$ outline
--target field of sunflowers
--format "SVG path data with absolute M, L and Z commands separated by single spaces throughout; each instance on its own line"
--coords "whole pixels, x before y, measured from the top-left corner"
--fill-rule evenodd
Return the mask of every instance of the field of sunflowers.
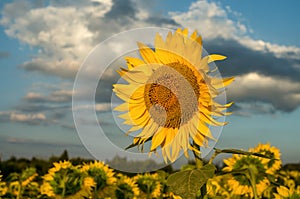
M 111 168 L 103 162 L 97 161 L 93 161 L 76 165 L 66 160 L 53 163 L 52 167 L 42 176 L 38 175 L 38 168 L 29 167 L 20 173 L 12 173 L 6 174 L 4 179 L 0 178 L 0 198 L 15 198 L 19 199 L 36 198 L 67 198 L 82 199 L 89 198 L 134 199 L 143 198 L 147 199 L 152 198 L 160 199 L 167 198 L 204 198 L 209 199 L 220 198 L 229 198 L 233 199 L 246 198 L 260 198 L 293 199 L 300 198 L 300 172 L 296 170 L 292 170 L 282 169 L 279 149 L 268 144 L 259 144 L 254 148 L 247 150 L 254 155 L 238 153 L 233 155 L 229 158 L 223 160 L 224 164 L 224 168 L 218 169 L 210 162 L 203 163 L 203 167 L 195 171 L 193 164 L 182 166 L 181 170 L 175 173 L 170 173 L 160 170 L 152 173 L 134 174 L 127 175 Z

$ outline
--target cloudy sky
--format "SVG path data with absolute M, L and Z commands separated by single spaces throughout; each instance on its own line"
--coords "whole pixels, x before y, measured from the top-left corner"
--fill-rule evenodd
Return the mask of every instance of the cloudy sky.
M 218 53 L 226 55 L 229 59 L 218 63 L 219 70 L 223 76 L 236 76 L 236 80 L 227 90 L 228 99 L 236 102 L 232 108 L 235 114 L 226 118 L 230 123 L 225 127 L 217 145 L 221 148 L 246 148 L 254 146 L 259 142 L 268 142 L 280 148 L 284 162 L 299 162 L 300 116 L 300 27 L 297 20 L 300 16 L 298 10 L 300 1 L 293 1 L 288 4 L 280 1 L 271 5 L 258 0 L 240 1 L 229 0 L 217 1 L 199 0 L 177 1 L 167 0 L 159 1 L 121 0 L 81 0 L 77 1 L 41 0 L 9 0 L 0 2 L 0 64 L 1 68 L 0 101 L 0 158 L 7 158 L 13 155 L 30 157 L 34 156 L 43 157 L 61 153 L 66 148 L 72 156 L 91 157 L 83 146 L 76 131 L 72 115 L 72 90 L 75 77 L 81 64 L 95 46 L 111 36 L 133 28 L 156 27 L 175 29 L 179 27 L 186 27 L 192 31 L 197 29 L 204 39 L 204 48 L 210 53 Z M 111 85 L 117 79 L 114 74 L 109 73 L 103 76 L 102 85 L 98 87 L 96 97 L 96 109 L 103 125 L 110 131 L 114 131 L 116 127 L 110 119 L 105 119 L 109 110 Z M 117 44 L 111 48 L 117 53 L 120 48 Z M 105 140 L 98 140 L 100 145 L 105 145 Z

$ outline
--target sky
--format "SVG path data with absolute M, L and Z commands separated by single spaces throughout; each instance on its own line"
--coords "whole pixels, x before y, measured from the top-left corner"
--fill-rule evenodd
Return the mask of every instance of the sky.
M 236 80 L 226 91 L 228 101 L 234 101 L 233 114 L 225 119 L 230 123 L 224 127 L 216 147 L 222 148 L 238 148 L 247 149 L 256 145 L 260 142 L 264 143 L 268 142 L 281 149 L 283 162 L 299 162 L 300 113 L 300 27 L 297 20 L 300 16 L 299 10 L 300 2 L 295 0 L 288 3 L 277 1 L 271 5 L 266 1 L 251 0 L 243 1 L 226 0 L 218 1 L 201 0 L 187 1 L 175 0 L 152 1 L 126 0 L 81 0 L 77 1 L 39 0 L 0 0 L 0 82 L 0 159 L 6 159 L 13 155 L 19 157 L 47 157 L 61 154 L 66 148 L 71 156 L 93 157 L 84 146 L 83 138 L 75 127 L 72 110 L 73 87 L 76 75 L 80 67 L 93 48 L 106 39 L 118 33 L 136 28 L 154 27 L 174 29 L 185 27 L 191 31 L 196 30 L 202 35 L 205 49 L 210 53 L 226 54 L 227 60 L 217 63 L 221 76 L 235 76 Z M 108 135 L 118 143 L 118 128 L 111 118 L 110 104 L 111 86 L 117 79 L 116 74 L 108 71 L 102 75 L 102 85 L 98 85 L 95 100 L 97 116 Z M 105 150 L 107 139 L 94 140 L 96 144 L 103 146 L 101 153 L 105 159 L 114 156 L 115 152 Z M 126 42 L 108 46 L 108 51 L 116 54 L 126 45 Z M 108 61 L 110 57 L 95 57 L 94 58 Z M 145 36 L 151 43 L 151 34 Z M 117 60 L 115 65 L 122 64 L 122 60 Z

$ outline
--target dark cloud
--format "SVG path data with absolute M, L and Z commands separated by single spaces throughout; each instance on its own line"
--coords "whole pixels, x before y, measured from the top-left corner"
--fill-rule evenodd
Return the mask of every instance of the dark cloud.
M 96 92 L 95 97 L 96 102 L 110 102 L 111 100 L 112 94 L 113 84 L 117 82 L 120 77 L 117 74 L 112 77 L 105 77 L 105 76 L 99 81 Z
M 106 13 L 104 17 L 111 20 L 115 20 L 120 21 L 118 20 L 123 20 L 126 18 L 136 19 L 136 14 L 137 10 L 136 5 L 130 0 L 113 0 L 113 5 L 110 11 Z
M 249 73 L 254 72 L 268 76 L 273 76 L 273 77 L 289 79 L 296 81 L 300 81 L 300 70 L 295 67 L 296 64 L 300 64 L 300 60 L 292 59 L 287 57 L 285 58 L 277 58 L 273 53 L 269 52 L 265 52 L 253 50 L 241 44 L 237 41 L 232 39 L 224 39 L 220 38 L 208 41 L 204 44 L 204 48 L 211 54 L 215 53 L 225 55 L 229 58 L 222 62 L 216 63 L 220 66 L 219 69 L 223 76 L 232 76 L 241 75 Z
M 247 117 L 258 114 L 263 114 L 272 115 L 276 114 L 276 110 L 273 105 L 269 103 L 265 103 L 257 101 L 253 101 L 252 103 L 245 103 L 241 102 L 235 103 L 230 107 L 228 111 L 231 112 L 233 112 L 233 115 Z
M 159 17 L 155 16 L 151 16 L 145 21 L 151 24 L 153 24 L 158 26 L 167 25 L 180 26 L 177 22 L 172 19 L 163 17 L 164 16 Z
M 64 105 L 54 104 L 56 105 L 45 103 L 22 103 L 17 106 L 13 107 L 17 110 L 21 112 L 30 113 L 38 112 L 51 111 L 63 110 L 64 112 L 67 109 L 71 110 L 71 105 Z

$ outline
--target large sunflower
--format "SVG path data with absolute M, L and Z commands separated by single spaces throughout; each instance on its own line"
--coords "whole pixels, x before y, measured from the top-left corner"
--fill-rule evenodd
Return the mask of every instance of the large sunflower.
M 205 146 L 208 140 L 213 138 L 208 125 L 213 125 L 220 126 L 226 124 L 221 122 L 216 121 L 214 117 L 226 115 L 225 110 L 232 104 L 220 105 L 213 100 L 220 94 L 223 89 L 233 81 L 233 78 L 217 78 L 209 75 L 211 71 L 208 64 L 213 61 L 226 59 L 226 57 L 219 55 L 211 55 L 202 57 L 202 40 L 196 31 L 189 37 L 187 29 L 183 30 L 179 29 L 173 33 L 169 32 L 165 42 L 158 33 L 155 38 L 155 45 L 153 49 L 139 42 L 138 45 L 142 59 L 131 57 L 126 57 L 128 69 L 122 68 L 119 73 L 128 84 L 115 84 L 113 90 L 118 97 L 122 99 L 124 103 L 114 109 L 117 111 L 122 111 L 127 112 L 119 116 L 125 120 L 123 123 L 132 126 L 128 133 L 142 129 L 142 130 L 134 139 L 133 146 L 142 145 L 147 141 L 152 141 L 150 151 L 156 151 L 160 145 L 165 161 L 169 160 L 174 161 L 178 156 L 180 150 L 183 150 L 185 155 L 188 156 L 187 149 L 198 150 L 189 142 L 193 140 L 195 146 Z

